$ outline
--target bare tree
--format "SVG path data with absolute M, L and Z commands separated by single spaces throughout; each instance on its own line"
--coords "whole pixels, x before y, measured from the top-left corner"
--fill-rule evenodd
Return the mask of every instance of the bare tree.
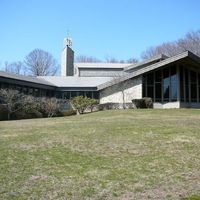
M 24 72 L 24 66 L 22 62 L 20 61 L 16 61 L 18 62 L 14 62 L 10 63 L 6 62 L 4 64 L 4 71 L 13 73 L 18 74 L 23 74 Z
M 133 58 L 128 58 L 130 59 L 126 60 L 126 63 L 137 63 L 139 61 L 137 59 Z
M 155 56 L 159 54 L 164 54 L 170 57 L 177 54 L 182 52 L 183 50 L 175 43 L 177 42 L 167 42 L 169 43 L 164 43 L 160 45 L 155 47 L 151 47 L 149 48 L 144 52 L 143 52 L 141 57 L 144 59 L 147 59 Z
M 59 100 L 55 98 L 47 98 L 43 97 L 45 98 L 41 98 L 41 108 L 43 111 L 47 116 L 47 117 L 51 117 L 55 116 L 61 106 L 61 104 Z
M 130 58 L 126 60 L 120 59 L 122 60 L 119 60 L 113 57 L 107 56 L 106 55 L 105 59 L 107 63 L 134 63 L 138 62 L 138 60 L 134 58 Z
M 179 53 L 181 53 L 187 50 L 188 50 L 200 56 L 200 30 L 199 30 L 195 32 L 188 32 L 184 37 L 173 42 L 167 42 L 157 46 L 148 48 L 147 50 L 143 52 L 141 56 L 143 59 L 147 59 L 157 55 L 160 54 L 164 54 L 168 56 L 173 56 Z
M 55 75 L 58 69 L 58 65 L 57 65 L 56 61 L 50 53 L 40 49 L 35 49 L 26 56 L 24 61 L 27 66 L 27 70 L 29 71 L 30 75 L 37 76 L 42 76 Z
M 103 62 L 99 59 L 91 56 L 80 55 L 76 57 L 76 62 L 81 62 L 88 63 L 86 62 L 91 63 Z
M 24 97 L 23 95 L 18 92 L 20 91 L 15 90 L 5 89 L 1 89 L 0 92 L 0 103 L 6 108 L 7 112 L 7 119 L 10 120 L 10 117 L 12 113 L 16 112 L 24 107 L 25 104 Z
M 106 62 L 109 63 L 120 63 L 120 61 L 119 60 L 115 58 L 110 56 L 106 56 L 105 59 Z M 121 61 L 122 61 L 122 60 L 121 59 Z
M 195 32 L 193 32 L 193 31 L 186 34 L 185 38 L 181 39 L 180 38 L 177 42 L 177 45 L 183 50 L 181 51 L 185 51 L 187 50 L 191 51 L 197 55 L 199 55 L 200 57 L 200 30 L 199 30 Z
M 138 62 L 138 60 L 134 58 L 130 58 L 126 60 L 120 59 L 122 60 L 119 60 L 116 58 L 110 56 L 106 56 L 105 59 L 105 61 L 103 61 L 97 58 L 91 56 L 87 56 L 81 55 L 76 57 L 76 62 L 93 63 L 101 62 L 114 63 L 134 63 Z

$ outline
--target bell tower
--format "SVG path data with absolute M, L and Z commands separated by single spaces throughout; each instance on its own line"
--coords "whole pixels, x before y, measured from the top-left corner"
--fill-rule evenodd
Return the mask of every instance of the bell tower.
M 61 76 L 74 76 L 74 52 L 71 48 L 72 44 L 72 39 L 70 38 L 64 38 L 64 47 L 62 51 L 61 60 Z

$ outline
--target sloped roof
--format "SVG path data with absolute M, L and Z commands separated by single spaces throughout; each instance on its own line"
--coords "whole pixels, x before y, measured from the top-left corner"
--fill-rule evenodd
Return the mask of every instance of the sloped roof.
M 52 84 L 57 86 L 58 87 L 93 87 L 97 87 L 99 85 L 109 81 L 113 79 L 113 77 L 85 77 L 67 76 L 68 77 L 60 76 L 38 76 L 38 79 L 50 82 Z
M 200 57 L 199 57 L 192 53 L 188 51 L 182 53 L 172 57 L 167 58 L 163 55 L 159 55 L 155 58 L 143 62 L 138 64 L 132 65 L 135 69 L 133 72 L 127 73 L 123 76 L 118 78 L 108 77 L 81 77 L 69 76 L 65 77 L 59 76 L 44 76 L 34 77 L 18 75 L 6 72 L 0 71 L 0 77 L 8 78 L 33 83 L 50 86 L 59 87 L 95 87 L 99 90 L 101 90 L 108 87 L 113 85 L 124 81 L 150 71 L 166 65 L 174 62 L 188 57 L 198 63 L 200 63 Z M 123 66 L 128 65 L 128 64 L 114 63 L 105 63 L 106 65 L 111 67 L 111 68 L 115 66 Z M 103 68 L 103 63 L 90 63 L 91 69 L 93 65 L 94 66 L 98 67 L 98 66 Z M 132 69 L 130 65 L 129 63 L 129 66 L 130 66 L 125 69 Z M 85 67 L 88 63 L 84 63 Z
M 189 58 L 190 58 L 196 62 L 200 63 L 200 57 L 199 57 L 191 52 L 187 51 L 182 53 L 181 53 L 177 55 L 167 58 L 161 61 L 147 66 L 139 69 L 122 77 L 115 79 L 100 85 L 96 88 L 99 90 L 101 90 L 103 89 L 111 86 L 116 84 L 127 80 L 140 75 L 147 72 L 151 71 L 166 65 L 177 61 L 188 57 Z
M 133 64 L 129 63 L 74 63 L 75 66 L 79 68 L 112 68 L 110 69 L 116 68 L 120 69 L 120 68 L 122 69 L 131 65 Z
M 51 83 L 45 80 L 39 79 L 37 77 L 33 77 L 29 76 L 19 75 L 12 73 L 1 71 L 0 72 L 0 77 L 8 78 L 17 80 L 22 81 L 23 81 L 39 84 L 51 86 L 56 86 Z
M 160 61 L 165 59 L 168 58 L 167 56 L 163 54 L 158 54 L 160 55 L 157 55 L 149 59 L 144 59 L 146 60 L 136 63 L 135 63 L 124 68 L 124 71 L 130 71 L 134 69 L 135 70 L 139 68 L 141 68 L 151 64 L 153 64 Z

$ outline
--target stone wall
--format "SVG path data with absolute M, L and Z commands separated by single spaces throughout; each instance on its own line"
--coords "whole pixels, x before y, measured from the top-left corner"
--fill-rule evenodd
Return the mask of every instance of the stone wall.
M 100 104 L 109 103 L 117 103 L 121 104 L 126 103 L 131 103 L 132 101 L 132 99 L 138 99 L 142 98 L 142 78 L 141 76 L 130 79 L 123 82 L 113 85 L 100 91 Z

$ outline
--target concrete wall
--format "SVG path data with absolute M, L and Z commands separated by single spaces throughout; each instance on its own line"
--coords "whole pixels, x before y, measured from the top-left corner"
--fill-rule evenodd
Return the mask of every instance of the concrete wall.
M 187 103 L 177 101 L 175 102 L 158 103 L 158 102 L 153 103 L 153 108 L 162 109 L 162 108 L 166 109 L 170 109 L 171 107 L 171 109 L 176 108 L 200 108 L 200 103 L 190 102 L 192 103 Z
M 180 102 L 178 101 L 174 102 L 170 102 L 162 103 L 157 102 L 153 103 L 153 108 L 160 109 L 165 109 L 176 108 L 180 108 Z
M 113 68 L 115 69 L 101 68 L 100 69 L 94 68 L 79 68 L 79 76 L 84 77 L 117 77 L 122 75 L 123 73 L 123 69 L 119 69 Z
M 61 56 L 61 76 L 73 76 L 74 74 L 74 53 L 72 49 L 70 47 L 66 46 L 63 50 Z
M 62 51 L 61 56 L 61 76 L 66 76 L 67 72 L 66 74 L 67 69 L 66 65 L 67 67 L 67 50 L 65 47 Z
M 100 91 L 100 104 L 107 103 L 120 103 L 118 104 L 128 103 L 132 102 L 132 99 L 138 99 L 142 98 L 142 77 L 140 76 L 132 79 L 130 79 L 121 83 L 116 84 L 104 89 Z

